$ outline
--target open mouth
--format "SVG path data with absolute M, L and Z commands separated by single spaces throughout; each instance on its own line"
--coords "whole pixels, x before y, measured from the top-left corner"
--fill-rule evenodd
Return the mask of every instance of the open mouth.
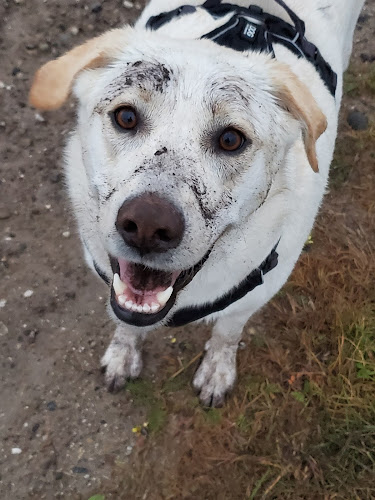
M 114 275 L 111 288 L 111 305 L 114 312 L 119 319 L 134 326 L 149 326 L 162 320 L 167 314 L 175 303 L 177 295 L 194 277 L 202 267 L 209 255 L 210 250 L 197 264 L 186 270 L 172 272 L 154 269 L 119 258 L 111 258 L 111 264 Z

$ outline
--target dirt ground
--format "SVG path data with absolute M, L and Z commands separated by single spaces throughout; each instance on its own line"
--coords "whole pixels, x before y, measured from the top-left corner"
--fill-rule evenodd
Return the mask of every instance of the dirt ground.
M 43 63 L 92 36 L 135 19 L 143 5 L 113 0 L 100 2 L 73 0 L 0 0 L 0 277 L 0 340 L 1 346 L 0 389 L 0 495 L 4 500 L 65 498 L 86 500 L 96 493 L 109 498 L 221 498 L 226 499 L 259 498 L 375 498 L 374 489 L 340 497 L 335 481 L 330 482 L 315 453 L 306 451 L 302 469 L 310 473 L 291 476 L 284 463 L 295 463 L 283 453 L 282 472 L 267 476 L 267 451 L 253 448 L 246 475 L 239 467 L 245 444 L 255 436 L 265 443 L 274 423 L 262 427 L 246 424 L 243 402 L 250 388 L 241 384 L 225 409 L 205 412 L 199 408 L 188 384 L 195 363 L 185 370 L 182 382 L 170 376 L 200 353 L 208 332 L 206 328 L 193 326 L 174 330 L 162 330 L 151 336 L 145 351 L 144 383 L 135 383 L 127 390 L 115 395 L 106 392 L 98 365 L 114 329 L 105 312 L 106 287 L 85 268 L 71 212 L 64 192 L 61 151 L 75 115 L 72 105 L 54 113 L 39 114 L 27 106 L 27 95 L 33 73 Z M 372 72 L 375 52 L 375 0 L 368 0 L 356 33 L 352 71 L 348 74 L 333 180 L 318 221 L 311 250 L 302 258 L 289 286 L 249 324 L 248 333 L 256 334 L 251 353 L 240 352 L 240 378 L 247 381 L 254 373 L 283 388 L 286 379 L 302 368 L 292 352 L 301 353 L 302 334 L 323 317 L 328 305 L 317 297 L 314 307 L 319 320 L 296 297 L 295 288 L 309 287 L 311 296 L 318 297 L 325 282 L 320 273 L 326 264 L 331 272 L 343 256 L 351 241 L 357 245 L 346 263 L 349 275 L 356 272 L 360 260 L 364 275 L 353 279 L 347 298 L 373 296 L 373 282 L 368 278 L 373 271 L 374 171 L 374 92 L 375 88 L 363 76 Z M 289 413 L 281 433 L 292 443 L 291 431 L 303 429 L 309 405 L 300 408 L 302 390 L 284 392 Z M 353 108 L 365 113 L 371 122 L 365 131 L 353 133 L 345 119 Z M 331 358 L 328 373 L 340 350 L 327 347 L 325 338 L 311 348 L 322 363 Z M 198 436 L 206 436 L 210 443 L 199 457 Z M 333 331 L 334 317 L 329 317 L 318 332 Z M 298 493 L 286 482 L 284 490 L 277 491 L 286 477 L 298 484 Z M 289 453 L 299 457 L 306 439 Z M 312 493 L 312 477 L 324 486 Z M 284 355 L 287 361 L 280 370 L 275 368 Z M 269 335 L 266 343 L 260 339 L 265 332 Z M 280 396 L 271 392 L 271 403 Z M 291 337 L 291 331 L 303 333 Z

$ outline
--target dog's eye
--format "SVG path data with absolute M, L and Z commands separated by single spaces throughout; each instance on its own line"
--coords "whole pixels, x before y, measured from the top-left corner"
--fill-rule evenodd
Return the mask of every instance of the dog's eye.
M 115 121 L 121 128 L 130 130 L 135 128 L 137 124 L 137 116 L 135 111 L 132 107 L 124 106 L 115 110 L 114 115 Z
M 231 151 L 229 152 L 235 151 L 241 148 L 245 141 L 245 137 L 242 133 L 235 129 L 229 128 L 224 131 L 221 135 L 219 139 L 219 144 L 221 149 L 225 151 Z

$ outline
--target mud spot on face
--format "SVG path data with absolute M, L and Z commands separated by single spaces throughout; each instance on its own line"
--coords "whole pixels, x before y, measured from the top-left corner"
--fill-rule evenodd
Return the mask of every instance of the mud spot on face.
M 115 194 L 117 190 L 118 189 L 114 188 L 105 196 L 104 200 L 105 198 L 105 201 L 108 201 L 113 195 L 114 194 Z
M 154 153 L 154 156 L 159 156 L 168 152 L 167 148 L 165 147 L 162 148 L 158 150 Z
M 204 202 L 202 194 L 202 189 L 199 183 L 200 182 L 194 182 L 191 184 L 191 188 L 194 194 L 199 206 L 200 210 L 205 221 L 207 221 L 211 220 L 214 216 L 214 211 L 208 208 Z

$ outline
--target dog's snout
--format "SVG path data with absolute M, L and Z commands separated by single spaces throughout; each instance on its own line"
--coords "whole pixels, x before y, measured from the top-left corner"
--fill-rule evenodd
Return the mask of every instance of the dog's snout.
M 185 225 L 183 216 L 174 204 L 154 193 L 146 193 L 126 201 L 119 210 L 116 221 L 116 227 L 126 244 L 139 250 L 142 255 L 153 252 L 165 252 L 170 249 L 176 248 L 182 239 L 184 232 Z

